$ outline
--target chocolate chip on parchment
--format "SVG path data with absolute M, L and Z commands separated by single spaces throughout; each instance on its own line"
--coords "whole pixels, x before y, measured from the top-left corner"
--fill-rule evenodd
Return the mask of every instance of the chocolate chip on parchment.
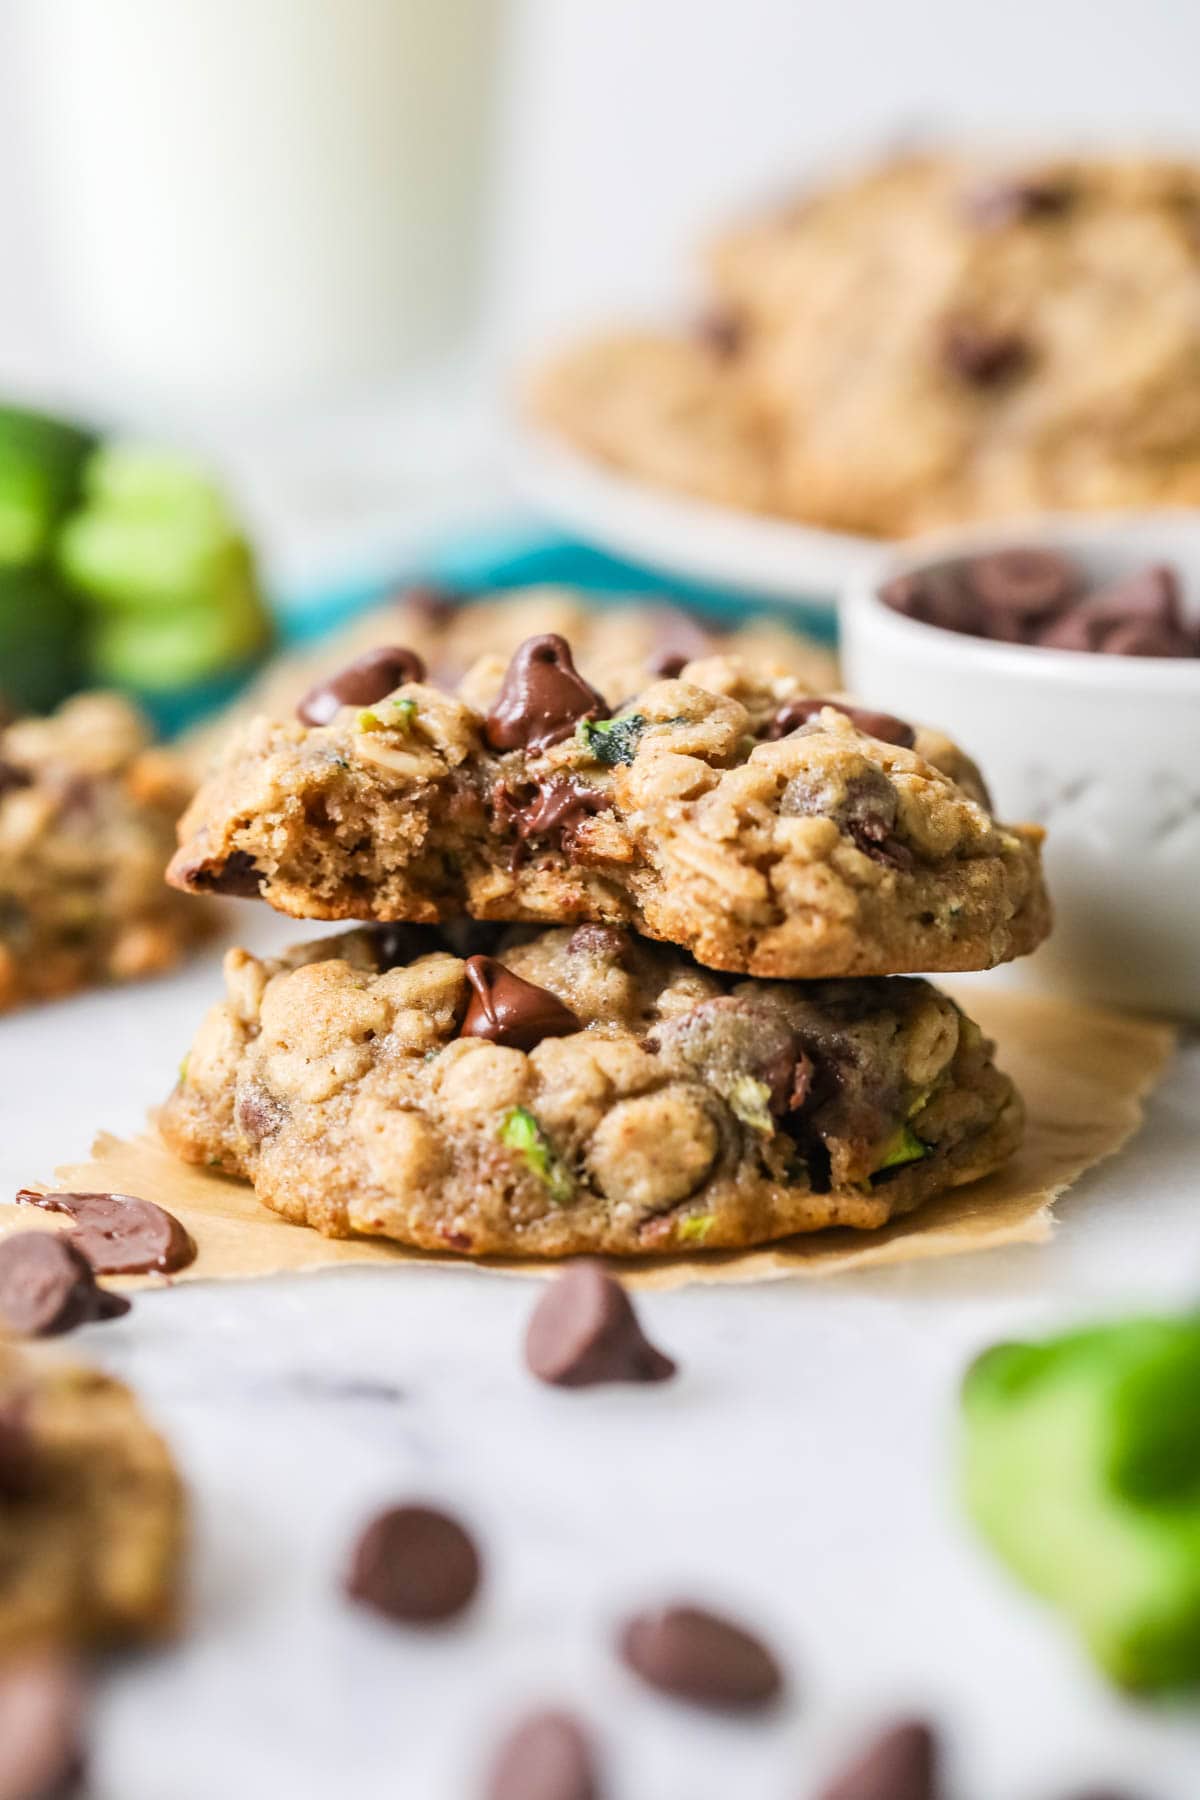
M 487 1038 L 492 1042 L 528 1051 L 545 1038 L 568 1035 L 583 1029 L 577 1016 L 550 991 L 523 979 L 491 956 L 479 955 L 468 957 L 464 970 L 472 992 L 458 1036 Z
M 518 1724 L 501 1745 L 492 1766 L 486 1788 L 486 1800 L 600 1800 L 600 1788 L 595 1756 L 588 1734 L 576 1718 L 557 1710 L 534 1714 Z
M 985 228 L 996 228 L 1012 224 L 1060 216 L 1070 209 L 1077 197 L 1077 191 L 1067 179 L 1047 175 L 999 178 L 980 184 L 967 196 L 966 213 L 971 222 Z
M 525 1341 L 525 1364 L 536 1378 L 551 1385 L 578 1387 L 618 1382 L 646 1383 L 667 1380 L 676 1373 L 676 1364 L 652 1345 L 645 1337 L 625 1288 L 596 1262 L 578 1261 L 556 1276 L 539 1300 L 529 1320 Z
M 878 740 L 906 748 L 914 747 L 916 739 L 915 731 L 910 725 L 894 716 L 852 705 L 838 699 L 823 697 L 795 697 L 782 704 L 767 728 L 766 737 L 771 741 L 776 741 L 789 735 L 818 715 L 822 709 L 829 707 L 849 718 L 858 729 Z
M 163 1207 L 139 1197 L 110 1193 L 43 1193 L 23 1188 L 16 1194 L 17 1201 L 64 1214 L 74 1220 L 74 1228 L 67 1233 L 67 1241 L 81 1251 L 96 1273 L 173 1273 L 194 1261 L 197 1248 L 180 1221 Z
M 582 678 L 575 666 L 569 644 L 559 634 L 549 633 L 530 637 L 514 652 L 499 694 L 484 724 L 487 743 L 495 750 L 527 749 L 541 751 L 569 736 L 580 719 L 608 716 L 609 709 L 603 697 Z
M 926 1722 L 913 1720 L 899 1723 L 884 1731 L 864 1752 L 859 1754 L 821 1793 L 820 1800 L 935 1800 L 938 1792 L 937 1745 L 933 1731 Z
M 1027 339 L 1018 331 L 989 326 L 964 318 L 947 320 L 942 326 L 939 339 L 939 353 L 942 362 L 949 372 L 971 386 L 982 388 L 997 386 L 1023 372 L 1032 358 L 1032 349 Z
M 6 1662 L 0 1670 L 0 1800 L 70 1800 L 81 1793 L 83 1700 L 82 1684 L 75 1666 L 60 1656 L 47 1650 Z
M 131 1309 L 129 1299 L 98 1286 L 90 1262 L 64 1235 L 39 1230 L 17 1234 L 0 1241 L 0 1325 L 22 1336 L 46 1336 L 62 1334 L 84 1324 L 123 1315 Z
M 323 726 L 331 721 L 341 706 L 369 706 L 385 697 L 406 682 L 422 682 L 425 678 L 425 664 L 416 652 L 400 646 L 381 646 L 364 653 L 330 677 L 314 685 L 299 701 L 296 711 L 301 722 L 314 726 Z
M 355 1545 L 345 1583 L 348 1596 L 393 1620 L 410 1624 L 434 1624 L 449 1620 L 463 1611 L 474 1597 L 481 1579 L 480 1557 L 473 1540 L 458 1521 L 435 1508 L 410 1504 L 387 1509 L 369 1523 Z
M 744 1712 L 764 1709 L 775 1701 L 783 1688 L 783 1675 L 775 1656 L 762 1640 L 734 1622 L 693 1605 L 677 1604 L 639 1614 L 624 1627 L 618 1643 L 622 1661 L 648 1684 L 669 1695 L 713 1710 Z

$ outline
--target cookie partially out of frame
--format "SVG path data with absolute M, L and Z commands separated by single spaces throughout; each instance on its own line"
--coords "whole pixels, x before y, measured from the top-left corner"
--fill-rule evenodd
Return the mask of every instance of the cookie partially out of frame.
M 99 1646 L 153 1639 L 170 1631 L 178 1620 L 185 1530 L 183 1487 L 164 1443 L 146 1421 L 129 1389 L 102 1372 L 2 1345 L 0 1349 L 0 1654 L 48 1645 Z
M 455 697 L 413 680 L 364 704 L 336 705 L 338 693 L 362 698 L 361 668 L 330 677 L 324 725 L 258 719 L 234 742 L 185 815 L 169 878 L 189 890 L 257 894 L 293 917 L 429 922 L 466 913 L 480 919 L 623 924 L 686 949 L 712 968 L 787 979 L 985 968 L 1035 948 L 1049 927 L 1036 827 L 999 824 L 970 761 L 941 736 L 807 692 L 795 678 L 718 656 L 688 665 L 679 678 L 653 682 L 616 711 L 576 672 L 562 638 L 529 639 L 509 665 L 480 664 Z M 394 662 L 383 672 L 383 689 L 398 678 Z
M 337 1237 L 362 1232 L 428 1250 L 551 1257 L 587 1252 L 630 1254 L 739 1247 L 834 1225 L 871 1229 L 999 1165 L 1018 1143 L 1022 1107 L 977 1027 L 927 981 L 907 978 L 794 984 L 732 981 L 626 931 L 591 925 L 493 936 L 491 952 L 464 959 L 428 928 L 365 928 L 305 946 L 274 962 L 233 950 L 226 958 L 227 997 L 205 1020 L 159 1122 L 169 1144 L 181 1157 L 250 1179 L 260 1200 L 289 1219 Z

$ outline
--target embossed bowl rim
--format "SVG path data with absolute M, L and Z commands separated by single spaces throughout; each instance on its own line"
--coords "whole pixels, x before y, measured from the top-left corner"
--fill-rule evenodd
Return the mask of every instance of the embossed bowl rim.
M 1200 698 L 1200 657 L 1181 658 L 1121 656 L 997 642 L 914 620 L 892 609 L 879 596 L 880 587 L 894 578 L 964 557 L 1016 546 L 1054 549 L 1077 557 L 1101 579 L 1132 573 L 1150 563 L 1165 563 L 1179 571 L 1188 615 L 1200 620 L 1200 510 L 1177 508 L 1152 511 L 1098 514 L 1041 514 L 1010 522 L 956 528 L 925 535 L 887 553 L 866 574 L 858 573 L 846 584 L 841 601 L 843 616 L 854 608 L 859 628 L 867 627 L 876 644 L 886 632 L 910 652 L 919 646 L 927 662 L 984 668 L 992 675 L 1010 674 L 1022 682 L 1058 682 L 1069 686 Z

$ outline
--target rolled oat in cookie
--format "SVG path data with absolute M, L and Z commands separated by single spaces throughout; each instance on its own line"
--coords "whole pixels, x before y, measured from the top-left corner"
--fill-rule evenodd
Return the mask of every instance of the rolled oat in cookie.
M 399 963 L 391 930 L 362 928 L 264 961 L 237 950 L 226 956 L 227 997 L 203 1022 L 159 1124 L 177 1155 L 249 1180 L 267 1207 L 334 1237 L 362 1233 L 440 1252 L 549 1258 L 586 1253 L 629 1255 L 736 1248 L 835 1225 L 871 1230 L 1003 1162 L 1021 1136 L 1021 1104 L 976 1026 L 925 980 L 902 978 L 794 983 L 736 980 L 611 925 L 501 933 L 489 956 L 464 959 L 447 948 L 415 946 L 411 960 Z M 587 1304 L 556 1317 L 577 1288 L 557 1289 L 538 1349 L 538 1371 L 559 1379 L 600 1358 L 611 1374 L 615 1342 L 665 1372 L 595 1272 L 574 1271 Z
M 169 879 L 193 891 L 251 886 L 276 909 L 295 916 L 431 923 L 465 914 L 479 920 L 619 924 L 686 949 L 711 968 L 792 979 L 984 968 L 1035 948 L 1050 925 L 1035 827 L 999 823 L 974 765 L 946 739 L 912 723 L 808 691 L 794 676 L 720 655 L 692 663 L 613 708 L 577 673 L 568 643 L 551 633 L 526 641 L 507 665 L 481 664 L 457 696 L 411 681 L 364 709 L 344 705 L 322 726 L 257 719 L 232 746 L 183 819 Z

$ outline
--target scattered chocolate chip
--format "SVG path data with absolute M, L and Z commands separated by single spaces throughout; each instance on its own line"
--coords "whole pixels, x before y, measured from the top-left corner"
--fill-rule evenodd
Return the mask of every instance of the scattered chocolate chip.
M 128 1299 L 97 1286 L 91 1264 L 65 1235 L 38 1230 L 17 1234 L 0 1241 L 0 1325 L 23 1337 L 58 1335 L 90 1322 L 120 1316 L 131 1310 Z
M 963 318 L 946 321 L 940 332 L 939 351 L 941 360 L 950 373 L 972 386 L 986 388 L 1000 385 L 1024 371 L 1032 358 L 1031 346 L 1023 335 L 1015 331 L 992 327 Z
M 599 1800 L 600 1789 L 594 1754 L 587 1733 L 577 1720 L 564 1713 L 551 1711 L 532 1715 L 517 1726 L 503 1742 L 492 1767 L 486 1789 L 487 1800 Z
M 975 597 L 966 588 L 959 569 L 951 567 L 919 571 L 894 578 L 880 588 L 880 598 L 893 610 L 924 623 L 967 634 L 983 631 L 982 611 Z
M 480 1558 L 474 1542 L 462 1526 L 448 1514 L 422 1505 L 405 1505 L 385 1510 L 367 1525 L 354 1548 L 345 1585 L 348 1596 L 391 1619 L 409 1624 L 431 1624 L 449 1620 L 463 1611 L 475 1596 L 481 1577 Z
M 467 959 L 464 972 L 473 992 L 458 1036 L 486 1038 L 492 1042 L 528 1051 L 546 1038 L 572 1034 L 582 1029 L 579 1018 L 550 991 L 525 980 L 490 956 L 476 955 Z
M 36 1489 L 37 1453 L 29 1415 L 29 1397 L 24 1393 L 11 1394 L 0 1403 L 0 1501 L 25 1499 Z
M 518 836 L 522 841 L 539 837 L 558 838 L 560 844 L 568 848 L 579 825 L 586 819 L 612 808 L 612 797 L 574 776 L 557 775 L 537 785 L 534 798 L 518 806 L 510 806 L 509 811 Z
M 935 1800 L 938 1792 L 937 1743 L 933 1731 L 923 1721 L 906 1721 L 893 1726 L 881 1735 L 822 1791 L 821 1800 Z
M 667 1380 L 676 1373 L 676 1364 L 646 1340 L 626 1290 L 596 1262 L 578 1260 L 557 1275 L 536 1304 L 528 1324 L 524 1347 L 527 1368 L 536 1378 L 551 1385 L 579 1387 L 618 1382 L 646 1383 Z
M 1026 176 L 991 180 L 975 188 L 967 199 L 967 215 L 971 222 L 983 228 L 997 228 L 1017 223 L 1060 216 L 1070 209 L 1077 197 L 1077 189 L 1062 177 L 1042 177 Z
M 578 673 L 567 641 L 558 634 L 549 633 L 529 638 L 516 650 L 505 676 L 501 691 L 484 724 L 487 743 L 495 750 L 523 749 L 541 751 L 569 736 L 580 718 L 608 717 L 608 704 Z
M 82 1734 L 83 1696 L 81 1681 L 73 1665 L 48 1650 L 5 1663 L 0 1670 L 0 1800 L 68 1800 L 80 1793 L 83 1770 Z
M 194 1261 L 197 1248 L 178 1218 L 155 1203 L 133 1196 L 109 1193 L 43 1193 L 23 1188 L 17 1193 L 16 1200 L 68 1215 L 76 1222 L 66 1240 L 84 1254 L 95 1273 L 173 1273 Z
M 586 923 L 576 927 L 565 946 L 569 955 L 588 955 L 627 969 L 632 959 L 633 945 L 629 933 L 619 927 L 594 923 Z
M 859 730 L 881 741 L 907 748 L 915 746 L 916 734 L 910 725 L 894 716 L 851 705 L 841 700 L 824 697 L 796 697 L 784 703 L 768 725 L 766 735 L 769 740 L 776 741 L 791 734 L 828 707 L 848 717 Z
M 732 1621 L 691 1605 L 674 1605 L 641 1614 L 626 1624 L 618 1643 L 625 1664 L 650 1685 L 669 1695 L 715 1710 L 747 1711 L 764 1709 L 777 1699 L 784 1681 L 778 1662 L 765 1643 Z
M 252 857 L 244 851 L 233 851 L 222 864 L 213 865 L 197 864 L 185 870 L 181 878 L 190 889 L 233 897 L 257 898 L 261 890 L 262 875 Z
M 1055 552 L 1029 548 L 1011 548 L 973 559 L 964 566 L 968 585 L 985 610 L 992 635 L 1019 633 L 1059 613 L 1084 586 L 1081 571 L 1068 559 Z
M 0 799 L 8 792 L 16 791 L 32 785 L 33 778 L 30 772 L 22 767 L 4 760 L 0 760 Z
M 310 688 L 297 705 L 296 712 L 301 722 L 313 726 L 324 726 L 333 719 L 340 707 L 347 705 L 367 707 L 384 698 L 405 682 L 423 682 L 426 672 L 423 660 L 413 650 L 395 646 L 381 646 L 364 653 L 332 676 Z
M 730 310 L 721 308 L 712 308 L 698 315 L 693 324 L 693 334 L 696 341 L 709 350 L 721 361 L 730 360 L 736 355 L 744 340 L 744 329 L 742 321 Z

